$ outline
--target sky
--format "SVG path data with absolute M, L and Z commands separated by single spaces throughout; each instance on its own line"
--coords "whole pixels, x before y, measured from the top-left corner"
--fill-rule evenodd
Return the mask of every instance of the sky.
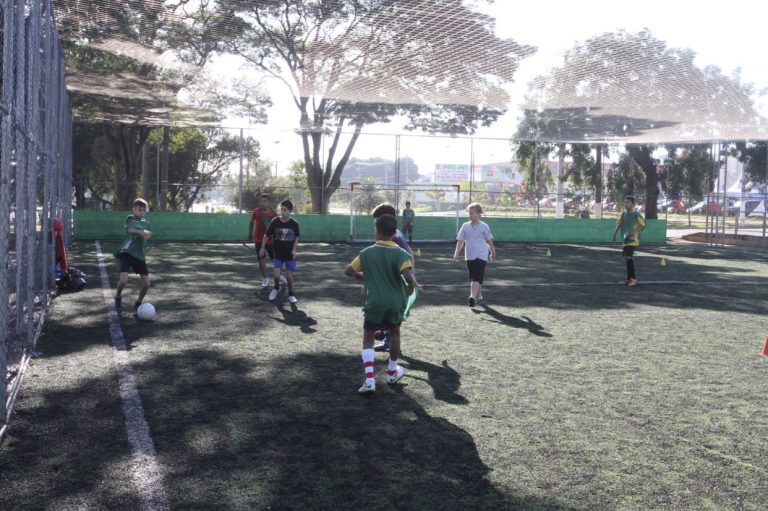
M 563 54 L 575 44 L 597 35 L 622 29 L 634 33 L 648 27 L 654 37 L 666 41 L 668 47 L 693 49 L 697 66 L 717 65 L 727 76 L 740 67 L 742 82 L 754 83 L 758 89 L 768 88 L 768 63 L 760 40 L 768 22 L 768 3 L 740 0 L 732 0 L 726 3 L 659 0 L 646 0 L 642 2 L 622 2 L 599 0 L 526 2 L 497 0 L 488 6 L 481 0 L 474 0 L 480 10 L 496 17 L 496 35 L 538 47 L 536 54 L 523 60 L 515 76 L 516 82 L 507 86 L 514 105 L 521 102 L 530 80 L 561 64 Z M 407 136 L 401 137 L 400 157 L 409 156 L 415 160 L 422 174 L 430 174 L 436 163 L 469 163 L 473 160 L 477 164 L 505 161 L 510 159 L 509 138 L 517 126 L 516 109 L 512 109 L 491 127 L 478 130 L 474 140 Z M 270 120 L 266 126 L 255 126 L 247 133 L 261 141 L 263 160 L 277 163 L 281 172 L 292 162 L 302 157 L 300 138 L 291 132 L 297 125 L 298 111 L 283 85 L 267 80 L 267 87 L 275 105 L 268 111 Z M 358 158 L 380 157 L 394 160 L 396 154 L 394 133 L 404 133 L 401 122 L 366 126 L 352 156 Z M 758 104 L 759 110 L 768 117 L 768 99 L 762 98 Z M 225 124 L 241 126 L 241 121 L 233 119 Z

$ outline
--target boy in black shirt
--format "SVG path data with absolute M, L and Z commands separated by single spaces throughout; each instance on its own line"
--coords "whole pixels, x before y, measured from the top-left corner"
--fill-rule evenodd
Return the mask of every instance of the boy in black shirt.
M 279 293 L 282 268 L 285 267 L 288 290 L 288 299 L 290 303 L 295 304 L 297 300 L 294 294 L 294 280 L 293 275 L 296 269 L 296 252 L 299 236 L 299 223 L 290 217 L 293 207 L 292 201 L 286 199 L 280 203 L 280 216 L 273 219 L 268 226 L 262 241 L 262 247 L 258 255 L 263 258 L 268 240 L 272 239 L 274 250 L 273 266 L 274 270 L 274 287 L 269 296 L 270 301 L 274 301 Z

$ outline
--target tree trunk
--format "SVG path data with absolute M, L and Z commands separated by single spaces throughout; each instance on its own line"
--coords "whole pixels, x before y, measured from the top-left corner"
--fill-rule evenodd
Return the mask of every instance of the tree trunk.
M 142 196 L 145 200 L 149 200 L 151 188 L 151 169 L 149 163 L 149 151 L 146 142 L 142 144 L 141 155 L 141 178 Z
M 636 145 L 631 146 L 627 146 L 627 151 L 634 160 L 642 169 L 646 177 L 645 219 L 658 219 L 658 208 L 657 204 L 658 198 L 658 177 L 656 163 L 652 156 L 653 147 L 645 145 Z
M 116 125 L 104 124 L 104 131 L 106 138 L 109 142 L 112 152 L 115 171 L 114 209 L 119 210 L 130 210 L 136 197 L 136 184 L 140 170 L 141 150 L 150 132 L 150 128 L 136 125 L 129 126 L 120 124 Z
M 333 164 L 334 157 L 338 149 L 345 120 L 343 116 L 339 121 L 333 140 L 330 145 L 325 163 L 323 165 L 321 152 L 324 133 L 322 125 L 316 126 L 310 131 L 305 131 L 301 133 L 304 152 L 305 167 L 307 171 L 307 182 L 309 186 L 313 213 L 327 214 L 330 201 L 333 195 L 339 188 L 341 175 L 361 132 L 363 123 L 356 124 L 354 133 L 343 154 L 335 166 Z M 302 122 L 306 123 L 307 116 L 303 111 L 302 116 Z

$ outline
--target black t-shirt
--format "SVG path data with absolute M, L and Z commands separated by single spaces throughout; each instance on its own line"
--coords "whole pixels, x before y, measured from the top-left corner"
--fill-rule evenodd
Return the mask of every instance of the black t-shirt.
M 293 259 L 292 252 L 294 242 L 299 236 L 299 224 L 293 218 L 289 218 L 287 222 L 283 222 L 281 217 L 276 217 L 270 223 L 266 231 L 267 236 L 273 238 L 275 258 L 285 261 Z

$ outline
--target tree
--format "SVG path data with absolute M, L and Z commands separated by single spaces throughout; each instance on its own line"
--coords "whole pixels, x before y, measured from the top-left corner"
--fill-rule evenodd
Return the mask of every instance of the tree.
M 513 143 L 518 169 L 523 176 L 523 181 L 520 192 L 523 197 L 530 202 L 535 203 L 543 196 L 547 194 L 548 186 L 552 183 L 553 179 L 551 172 L 547 163 L 549 156 L 554 149 L 554 145 L 549 143 L 523 141 L 519 142 Z
M 362 182 L 357 192 L 354 196 L 353 203 L 353 208 L 356 214 L 363 214 L 370 215 L 373 209 L 379 204 L 385 201 L 385 197 L 376 189 L 376 185 L 370 177 Z
M 656 39 L 646 29 L 635 34 L 623 32 L 607 33 L 578 44 L 566 54 L 563 65 L 555 68 L 549 76 L 539 77 L 532 82 L 528 97 L 527 116 L 537 120 L 527 140 L 592 140 L 603 141 L 624 140 L 628 152 L 645 173 L 646 218 L 657 219 L 658 178 L 657 161 L 653 156 L 657 143 L 714 138 L 718 132 L 731 128 L 723 120 L 744 126 L 752 124 L 758 117 L 751 98 L 754 92 L 752 85 L 740 83 L 738 74 L 726 78 L 717 67 L 698 68 L 694 64 L 695 53 L 688 49 L 669 48 L 664 41 Z
M 219 120 L 218 111 L 234 102 L 225 103 L 225 93 L 193 94 L 193 98 L 200 98 L 200 108 L 190 105 L 181 105 L 177 97 L 182 87 L 202 88 L 197 80 L 205 77 L 202 68 L 212 53 L 221 50 L 220 44 L 230 26 L 229 21 L 220 10 L 210 8 L 210 3 L 180 0 L 176 3 L 127 0 L 123 2 L 77 2 L 57 11 L 57 23 L 62 35 L 62 48 L 68 73 L 74 76 L 68 82 L 71 90 L 71 103 L 75 117 L 88 118 L 102 123 L 101 129 L 109 147 L 114 170 L 114 206 L 118 209 L 129 209 L 136 196 L 136 186 L 141 170 L 141 155 L 153 126 L 189 121 L 214 122 Z M 262 97 L 256 104 L 255 120 L 265 119 L 258 107 L 264 105 Z M 179 60 L 169 65 L 167 56 L 174 53 Z
M 670 147 L 670 156 L 664 163 L 660 176 L 662 189 L 670 197 L 676 198 L 686 196 L 692 199 L 700 199 L 708 192 L 707 185 L 712 187 L 714 182 L 714 162 L 710 153 L 711 148 L 709 144 L 686 146 L 678 148 Z
M 766 160 L 766 151 L 768 151 L 768 143 L 763 141 L 757 142 L 739 142 L 735 144 L 735 148 L 737 156 L 741 162 L 745 164 L 745 172 L 749 181 L 753 184 L 758 184 L 764 186 L 768 185 L 768 163 Z
M 214 188 L 229 168 L 240 156 L 240 139 L 238 135 L 232 135 L 222 129 L 210 128 L 171 128 L 170 133 L 169 168 L 169 182 L 167 196 L 168 209 L 172 211 L 189 211 L 196 202 L 205 198 L 205 192 Z M 250 137 L 243 139 L 243 157 L 248 163 L 258 160 L 260 147 L 259 142 Z M 153 149 L 150 153 L 150 160 L 157 157 L 152 144 Z
M 114 196 L 114 166 L 111 161 L 109 148 L 99 125 L 84 123 L 73 123 L 73 142 L 72 143 L 73 173 L 72 184 L 75 190 L 76 208 L 81 209 L 86 208 L 86 194 L 103 203 L 113 204 Z
M 610 200 L 616 204 L 621 204 L 626 195 L 637 195 L 645 186 L 645 181 L 646 175 L 640 167 L 629 154 L 623 153 L 620 157 L 619 162 L 613 165 L 607 180 L 608 193 Z
M 290 92 L 297 107 L 304 159 L 314 212 L 326 212 L 331 197 L 340 185 L 340 178 L 364 126 L 379 122 L 388 122 L 398 113 L 407 118 L 406 128 L 455 134 L 471 134 L 480 125 L 486 126 L 495 121 L 509 100 L 501 82 L 510 81 L 520 59 L 533 53 L 533 48 L 497 39 L 493 34 L 494 18 L 470 10 L 462 0 L 429 0 L 419 5 L 433 19 L 460 19 L 461 23 L 452 23 L 450 29 L 436 35 L 431 24 L 421 23 L 408 2 L 343 0 L 278 0 L 267 2 L 244 0 L 222 0 L 222 6 L 236 15 L 241 33 L 230 41 L 231 49 L 257 69 L 281 81 Z M 465 46 L 473 44 L 473 59 L 457 55 L 456 48 Z M 321 153 L 324 136 L 330 137 L 325 156 Z M 343 138 L 345 125 L 353 129 L 347 140 Z

